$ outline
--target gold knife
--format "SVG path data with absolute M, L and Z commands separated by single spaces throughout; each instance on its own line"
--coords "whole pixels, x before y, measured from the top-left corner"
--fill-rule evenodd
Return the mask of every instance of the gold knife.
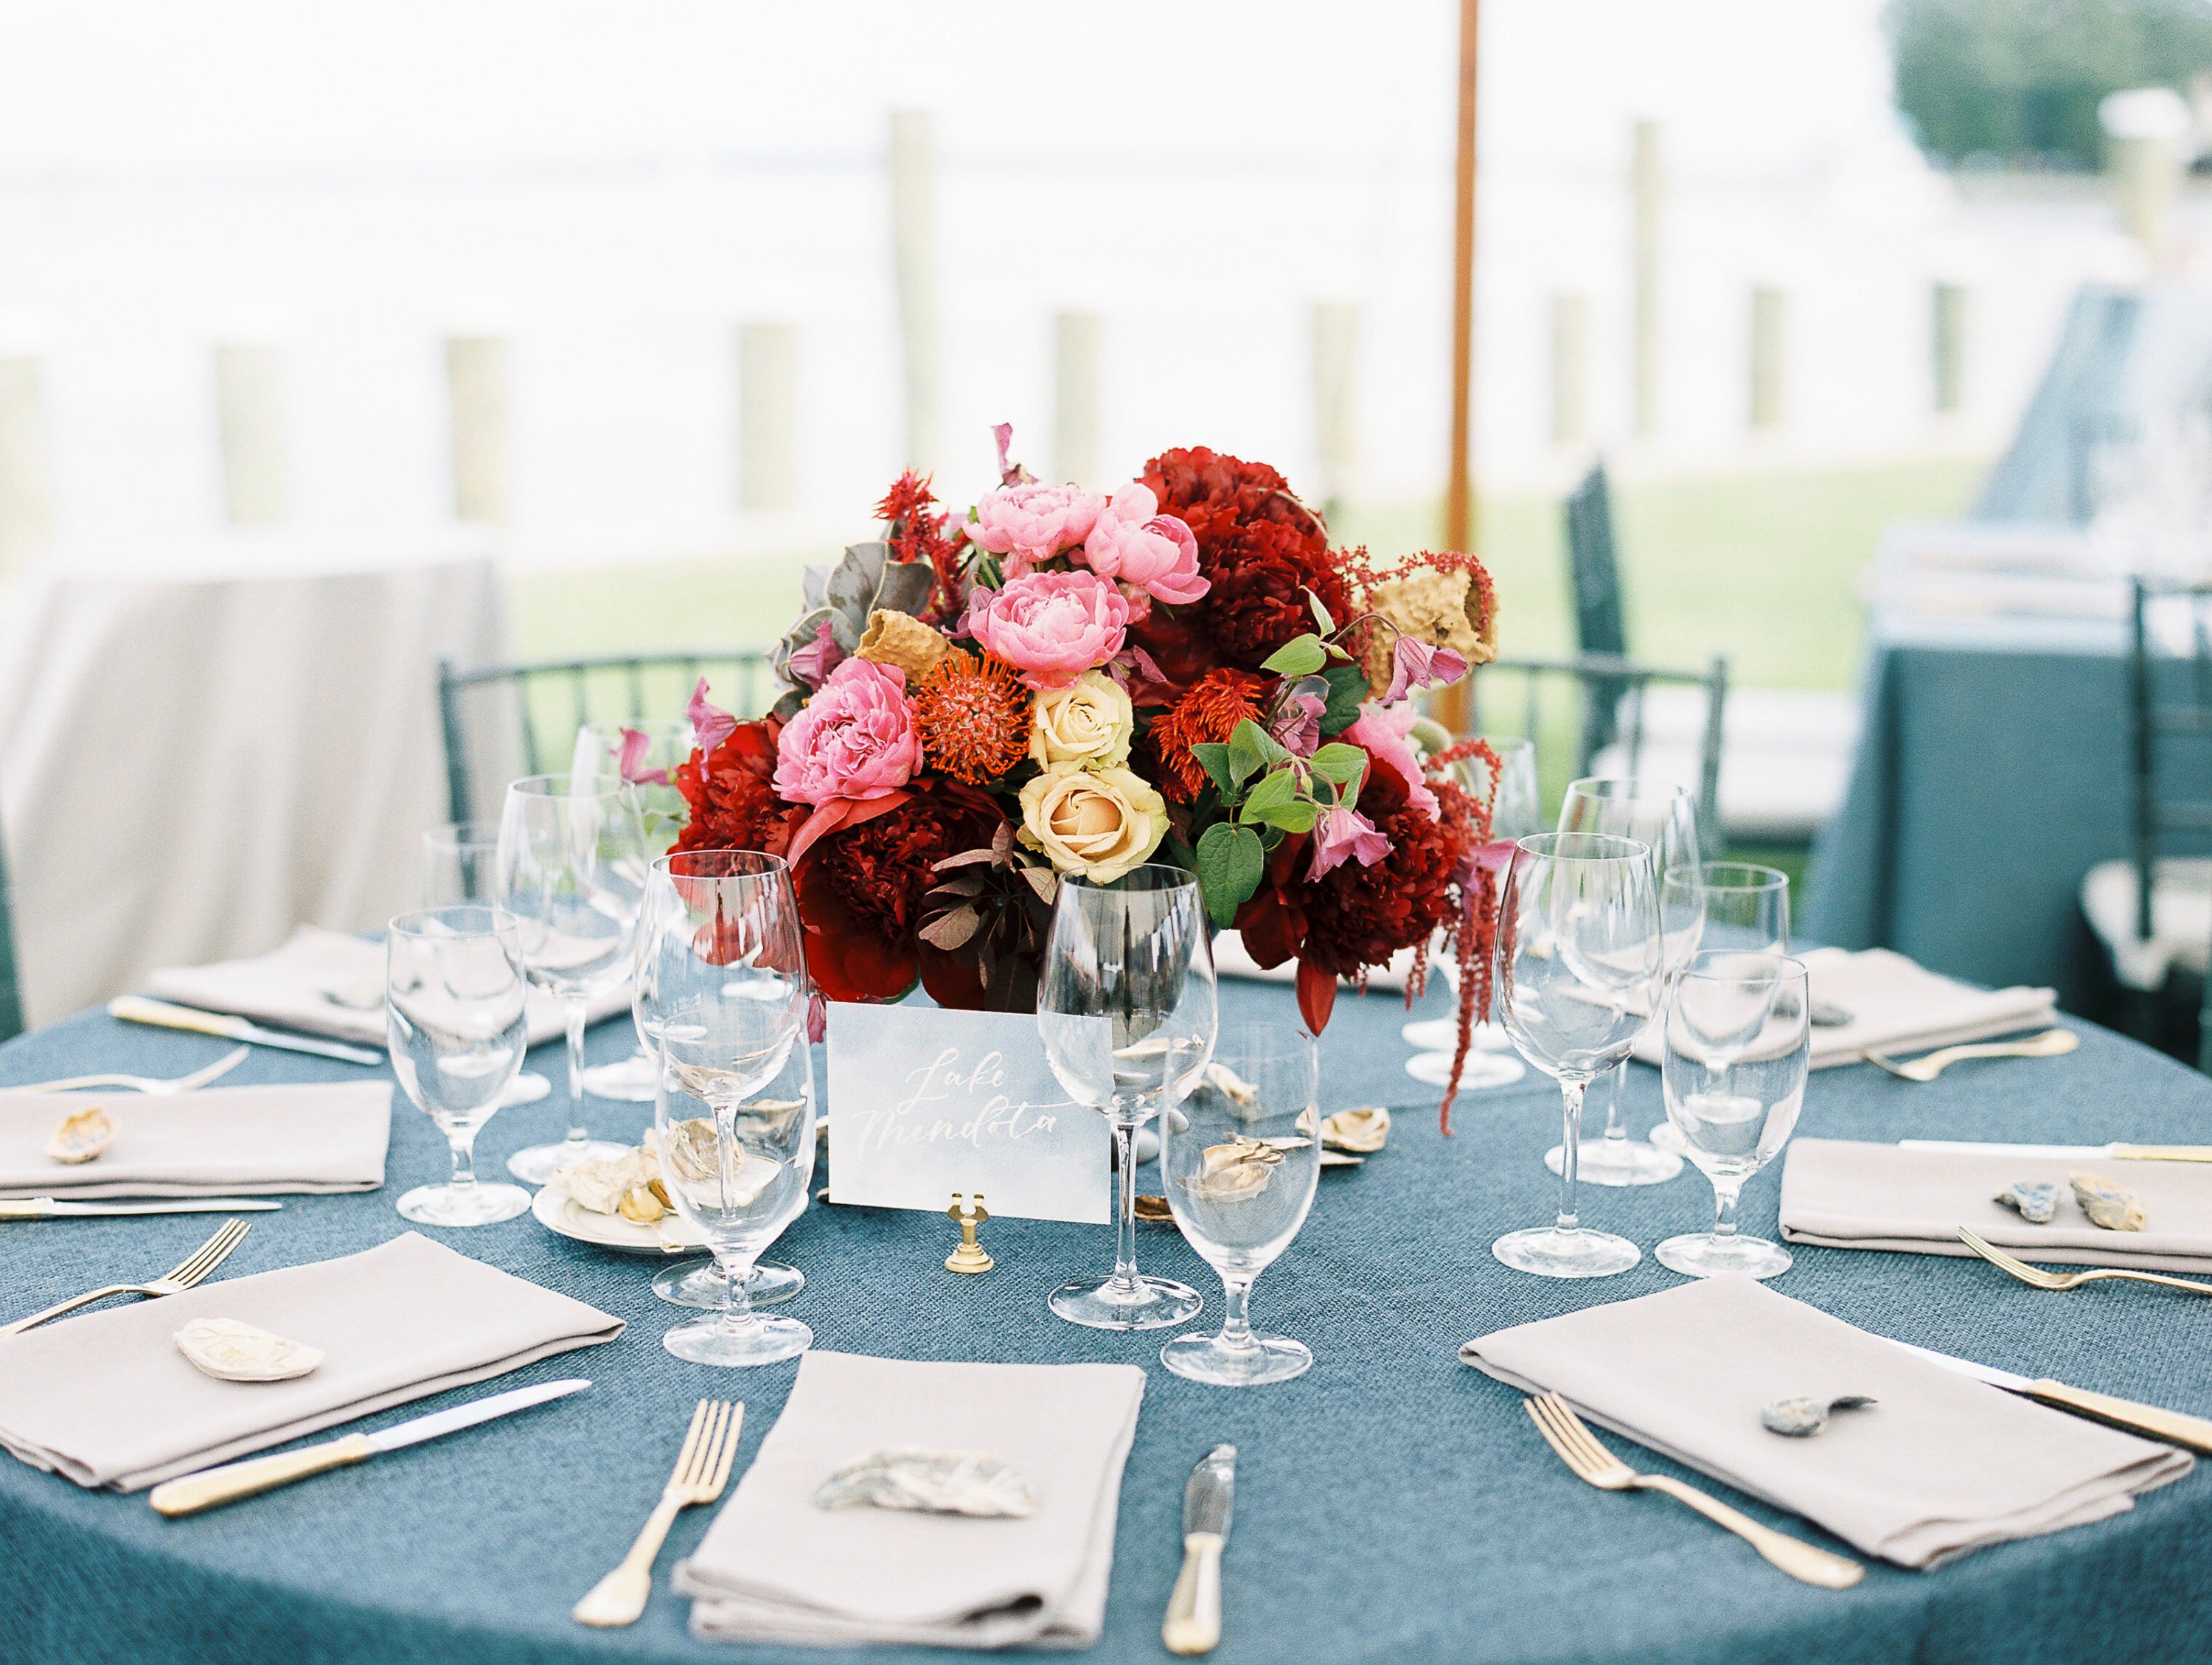
M 2076 1388 L 2049 1378 L 2033 1379 L 1910 1344 L 1896 1343 L 1920 1357 L 2000 1389 L 2069 1412 L 2121 1427 L 2160 1441 L 2212 1454 L 2212 1420 Z

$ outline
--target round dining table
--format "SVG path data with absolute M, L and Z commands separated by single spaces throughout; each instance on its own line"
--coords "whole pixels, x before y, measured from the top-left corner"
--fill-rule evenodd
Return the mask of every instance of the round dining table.
M 1559 1133 L 1558 1093 L 1544 1076 L 1462 1098 L 1443 1134 L 1432 1094 L 1407 1077 L 1399 997 L 1346 994 L 1322 1041 L 1324 1107 L 1392 1106 L 1389 1145 L 1361 1166 L 1327 1170 L 1304 1229 L 1255 1290 L 1255 1322 L 1309 1342 L 1317 1362 L 1290 1383 L 1235 1391 L 1179 1379 L 1158 1364 L 1162 1335 L 1084 1330 L 1048 1311 L 1045 1291 L 1111 1260 L 1109 1229 L 994 1218 L 983 1234 L 997 1269 L 965 1278 L 944 1269 L 956 1233 L 942 1216 L 816 1204 L 775 1247 L 807 1280 L 783 1310 L 811 1325 L 817 1348 L 905 1359 L 1135 1363 L 1149 1378 L 1121 1490 L 1101 1662 L 1161 1661 L 1160 1621 L 1180 1563 L 1182 1486 L 1194 1461 L 1221 1441 L 1239 1448 L 1234 1521 L 1224 1565 L 1220 1665 L 1623 1662 L 1625 1665 L 1846 1665 L 1846 1662 L 2202 1661 L 2212 1653 L 2212 1474 L 2192 1473 L 2103 1522 L 1982 1550 L 1929 1572 L 1874 1563 L 1856 1589 L 1808 1588 L 1667 1498 L 1593 1490 L 1541 1443 L 1515 1390 L 1457 1361 L 1469 1336 L 1680 1283 L 1647 1252 L 1660 1237 L 1710 1222 L 1711 1190 L 1695 1172 L 1640 1190 L 1584 1188 L 1582 1217 L 1644 1247 L 1642 1264 L 1612 1279 L 1560 1283 L 1508 1270 L 1490 1254 L 1496 1236 L 1552 1217 L 1558 1196 L 1541 1156 Z M 708 1395 L 745 1402 L 739 1474 L 781 1411 L 796 1366 L 717 1370 L 671 1357 L 660 1338 L 688 1315 L 653 1296 L 653 1261 L 563 1239 L 529 1217 L 435 1238 L 627 1321 L 620 1339 L 368 1419 L 372 1427 L 507 1386 L 588 1375 L 589 1392 L 198 1516 L 162 1519 L 140 1494 L 94 1491 L 0 1457 L 0 1657 L 39 1665 L 633 1661 L 823 1660 L 823 1653 L 697 1641 L 668 1574 L 706 1530 L 712 1509 L 678 1517 L 641 1621 L 624 1630 L 585 1629 L 569 1608 L 623 1555 L 659 1493 L 695 1401 Z M 1774 1288 L 1871 1333 L 2197 1414 L 2212 1413 L 2212 1301 L 2124 1285 L 2041 1293 L 1975 1260 L 1801 1246 Z M 2070 1056 L 1966 1065 L 1919 1085 L 1856 1065 L 1813 1076 L 1799 1131 L 1860 1140 L 1922 1137 L 2053 1143 L 2212 1141 L 2212 1082 L 2120 1036 L 2077 1024 L 2082 1043 Z M 157 1274 L 208 1235 L 209 1216 L 0 1223 L 0 1322 L 104 1282 Z M 240 1276 L 362 1250 L 409 1230 L 393 1200 L 445 1170 L 443 1139 L 396 1091 L 386 1185 L 372 1194 L 284 1197 L 217 1274 Z M 171 1076 L 211 1060 L 227 1042 L 125 1026 L 95 1011 L 0 1047 L 0 1086 L 103 1069 Z M 1205 1290 L 1201 1326 L 1219 1317 L 1219 1282 L 1170 1227 L 1139 1226 L 1139 1263 Z M 368 1069 L 257 1048 L 225 1084 L 366 1079 Z M 486 1172 L 556 1127 L 556 1099 L 498 1115 L 478 1141 Z M 1224 983 L 1224 1016 L 1296 1021 L 1286 987 Z M 1744 1229 L 1773 1236 L 1778 1187 L 1771 1168 L 1748 1186 Z M 1811 1524 L 1700 1479 L 1757 1519 L 1841 1550 Z M 594 1131 L 635 1137 L 650 1107 L 593 1102 Z M 1657 1117 L 1657 1073 L 1632 1067 L 1632 1124 Z M 592 1052 L 610 1060 L 633 1043 L 628 1023 L 596 1028 Z M 1616 1441 L 1642 1469 L 1687 1475 L 1662 1456 Z

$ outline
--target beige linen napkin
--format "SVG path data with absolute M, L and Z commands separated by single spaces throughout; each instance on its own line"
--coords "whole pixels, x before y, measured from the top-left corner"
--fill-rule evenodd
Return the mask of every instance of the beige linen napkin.
M 2055 1411 L 1934 1364 L 1743 1277 L 1700 1279 L 1679 1287 L 1498 1332 L 1464 1344 L 1462 1361 L 1521 1389 L 1557 1391 L 1586 1417 L 1742 1491 L 1813 1521 L 1866 1553 L 1909 1567 L 1930 1568 L 1978 1547 L 2094 1522 L 2131 1509 L 2131 1496 L 2181 1477 L 2194 1465 L 2190 1455 Z M 1874 1395 L 1879 1405 L 1840 1415 L 1815 1438 L 1784 1438 L 1762 1427 L 1759 1409 L 1778 1399 L 1802 1395 L 1825 1400 L 1853 1393 Z
M 1883 948 L 1854 951 L 1830 948 L 1810 951 L 1797 956 L 1807 969 L 1811 1000 L 1852 1013 L 1849 1024 L 1812 1028 L 1810 1067 L 1818 1069 L 1857 1063 L 1863 1050 L 1902 1054 L 1997 1036 L 2051 1024 L 2056 1017 L 2054 990 L 2020 986 L 1995 990 L 1977 989 L 1928 970 L 1905 956 Z M 1634 1055 L 1645 1063 L 1661 1064 L 1664 1043 L 1661 1026 L 1655 1023 L 1638 1041 Z
M 385 951 L 381 942 L 304 924 L 282 946 L 264 956 L 196 967 L 164 969 L 152 975 L 145 992 L 162 1000 L 276 1026 L 380 1048 L 387 1044 L 384 1002 Z M 529 1042 L 532 1047 L 560 1038 L 565 1030 L 561 1003 L 553 995 L 533 987 L 528 996 Z M 626 983 L 591 1003 L 593 1022 L 628 1008 L 630 999 Z
M 40 1196 L 75 1199 L 356 1192 L 377 1189 L 383 1182 L 393 1086 L 389 1081 L 205 1089 L 175 1097 L 118 1093 L 0 1091 L 0 1199 Z M 92 1161 L 68 1165 L 45 1154 L 47 1140 L 63 1117 L 97 1105 L 116 1129 L 112 1142 Z
M 0 1445 L 21 1460 L 85 1486 L 134 1491 L 410 1401 L 505 1373 L 551 1355 L 613 1340 L 624 1328 L 622 1321 L 409 1232 L 361 1254 L 252 1275 L 214 1280 L 184 1293 L 62 1319 L 0 1341 Z M 280 1382 L 237 1384 L 203 1375 L 177 1348 L 173 1333 L 195 1318 L 239 1320 L 327 1354 L 312 1374 Z
M 674 1589 L 696 1597 L 691 1626 L 701 1638 L 827 1645 L 888 1643 L 964 1647 L 1086 1647 L 1098 1640 L 1108 1590 L 1121 1473 L 1134 1431 L 1146 1375 L 1134 1365 L 908 1362 L 814 1351 L 804 1356 L 787 1407 L 696 1553 L 676 1569 Z M 1007 1462 L 1030 1481 L 1038 1506 L 1029 1518 L 974 1518 L 865 1507 L 832 1510 L 814 1504 L 815 1488 L 847 1461 L 898 1446 L 984 1452 Z
M 1959 1255 L 1972 1253 L 1956 1237 L 1960 1225 L 2029 1261 L 2212 1273 L 2212 1165 L 2178 1162 L 2117 1161 L 2101 1155 L 2050 1156 L 1905 1148 L 1893 1145 L 1803 1138 L 1790 1146 L 1784 1170 L 1779 1213 L 1787 1240 L 1832 1247 Z M 2137 1193 L 2148 1215 L 2147 1230 L 2128 1233 L 2094 1227 L 2075 1201 L 2067 1179 L 2075 1172 L 2094 1173 Z M 2058 1212 L 2051 1224 L 2033 1224 L 1993 1199 L 2014 1182 L 2055 1183 L 2061 1192 Z

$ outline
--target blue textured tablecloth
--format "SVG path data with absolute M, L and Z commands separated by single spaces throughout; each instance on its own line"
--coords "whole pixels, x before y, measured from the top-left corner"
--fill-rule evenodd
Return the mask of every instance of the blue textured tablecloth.
M 1626 1276 L 1582 1284 L 1545 1281 L 1501 1267 L 1487 1246 L 1504 1230 L 1549 1218 L 1556 1188 L 1539 1159 L 1559 1131 L 1551 1085 L 1534 1075 L 1519 1088 L 1466 1100 L 1448 1141 L 1428 1109 L 1401 1113 L 1388 1150 L 1361 1169 L 1328 1173 L 1307 1228 L 1256 1291 L 1255 1318 L 1311 1343 L 1319 1362 L 1296 1382 L 1240 1393 L 1185 1382 L 1158 1366 L 1159 1338 L 1085 1332 L 1052 1317 L 1043 1291 L 1111 1260 L 1106 1230 L 995 1219 L 984 1230 L 999 1269 L 977 1279 L 943 1272 L 951 1226 L 932 1217 L 815 1206 L 778 1245 L 810 1280 L 789 1306 L 829 1348 L 910 1358 L 1135 1361 L 1152 1378 L 1125 1479 L 1102 1661 L 1164 1660 L 1158 1628 L 1178 1562 L 1180 1493 L 1192 1461 L 1220 1439 L 1242 1451 L 1219 1662 L 1711 1662 L 1711 1665 L 2048 1660 L 2203 1661 L 2212 1650 L 2212 1473 L 2197 1473 L 2112 1522 L 1978 1553 L 1932 1575 L 1874 1565 L 1862 1587 L 1838 1594 L 1802 1587 L 1668 1499 L 1602 1493 L 1576 1481 L 1538 1440 L 1514 1391 L 1456 1363 L 1457 1343 L 1477 1332 L 1668 1287 L 1676 1278 L 1649 1260 Z M 562 1405 L 387 1456 L 203 1516 L 163 1522 L 137 1497 L 90 1492 L 0 1458 L 0 1656 L 39 1664 L 362 1662 L 703 1661 L 769 1656 L 692 1642 L 666 1571 L 706 1529 L 708 1510 L 678 1520 L 643 1621 L 622 1632 L 585 1631 L 567 1611 L 623 1553 L 659 1491 L 692 1401 L 708 1393 L 747 1401 L 742 1465 L 775 1419 L 795 1367 L 720 1372 L 672 1359 L 659 1339 L 682 1315 L 649 1294 L 651 1263 L 557 1239 L 527 1218 L 441 1239 L 629 1320 L 621 1341 L 544 1362 L 500 1384 L 587 1373 L 599 1385 Z M 2129 1287 L 2039 1294 L 1975 1261 L 1806 1249 L 1776 1287 L 1872 1331 L 2203 1414 L 2212 1413 L 2212 1302 Z M 1968 1066 L 1919 1087 L 1856 1066 L 1814 1077 L 1802 1127 L 1821 1134 L 2068 1140 L 2212 1139 L 2212 1084 L 2133 1044 L 2092 1030 L 2071 1057 Z M 170 1266 L 210 1229 L 205 1217 L 0 1224 L 0 1319 L 108 1279 Z M 232 1276 L 360 1249 L 408 1228 L 392 1210 L 398 1190 L 443 1173 L 442 1144 L 427 1121 L 398 1099 L 387 1186 L 370 1195 L 287 1199 L 226 1266 Z M 176 1073 L 218 1055 L 219 1042 L 127 1028 L 91 1015 L 0 1048 L 0 1083 L 112 1068 Z M 1343 1000 L 1323 1042 L 1328 1105 L 1413 1103 L 1393 999 Z M 1586 1191 L 1584 1217 L 1643 1243 L 1709 1219 L 1710 1191 L 1692 1175 L 1644 1191 Z M 1144 1261 L 1207 1290 L 1206 1322 L 1218 1317 L 1218 1283 L 1171 1231 L 1145 1231 Z M 481 1140 L 489 1165 L 550 1132 L 558 1112 L 544 1106 L 501 1114 Z M 234 1081 L 357 1079 L 363 1072 L 258 1050 Z M 1288 1018 L 1286 990 L 1239 985 L 1225 991 L 1230 1012 Z M 1751 1184 L 1746 1229 L 1774 1231 L 1773 1172 Z M 1656 1114 L 1656 1076 L 1639 1068 L 1632 1091 L 1639 1126 Z M 594 1104 L 603 1131 L 635 1133 L 641 1108 Z M 1733 1495 L 1749 1513 L 1826 1542 L 1815 1529 Z M 600 1058 L 630 1044 L 626 1024 L 594 1031 Z

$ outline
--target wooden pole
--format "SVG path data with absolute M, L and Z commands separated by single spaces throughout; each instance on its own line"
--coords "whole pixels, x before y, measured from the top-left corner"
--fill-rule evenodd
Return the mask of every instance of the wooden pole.
M 1476 553 L 1478 530 L 1472 474 L 1476 179 L 1480 0 L 1461 0 L 1455 206 L 1451 437 L 1445 520 L 1445 543 L 1452 550 Z M 1455 732 L 1465 731 L 1472 717 L 1470 683 L 1465 679 L 1432 696 L 1432 714 Z
M 890 165 L 894 262 L 899 305 L 904 375 L 906 465 L 927 474 L 938 465 L 940 382 L 937 276 L 933 219 L 934 171 L 931 114 L 926 110 L 901 110 L 890 115 Z

